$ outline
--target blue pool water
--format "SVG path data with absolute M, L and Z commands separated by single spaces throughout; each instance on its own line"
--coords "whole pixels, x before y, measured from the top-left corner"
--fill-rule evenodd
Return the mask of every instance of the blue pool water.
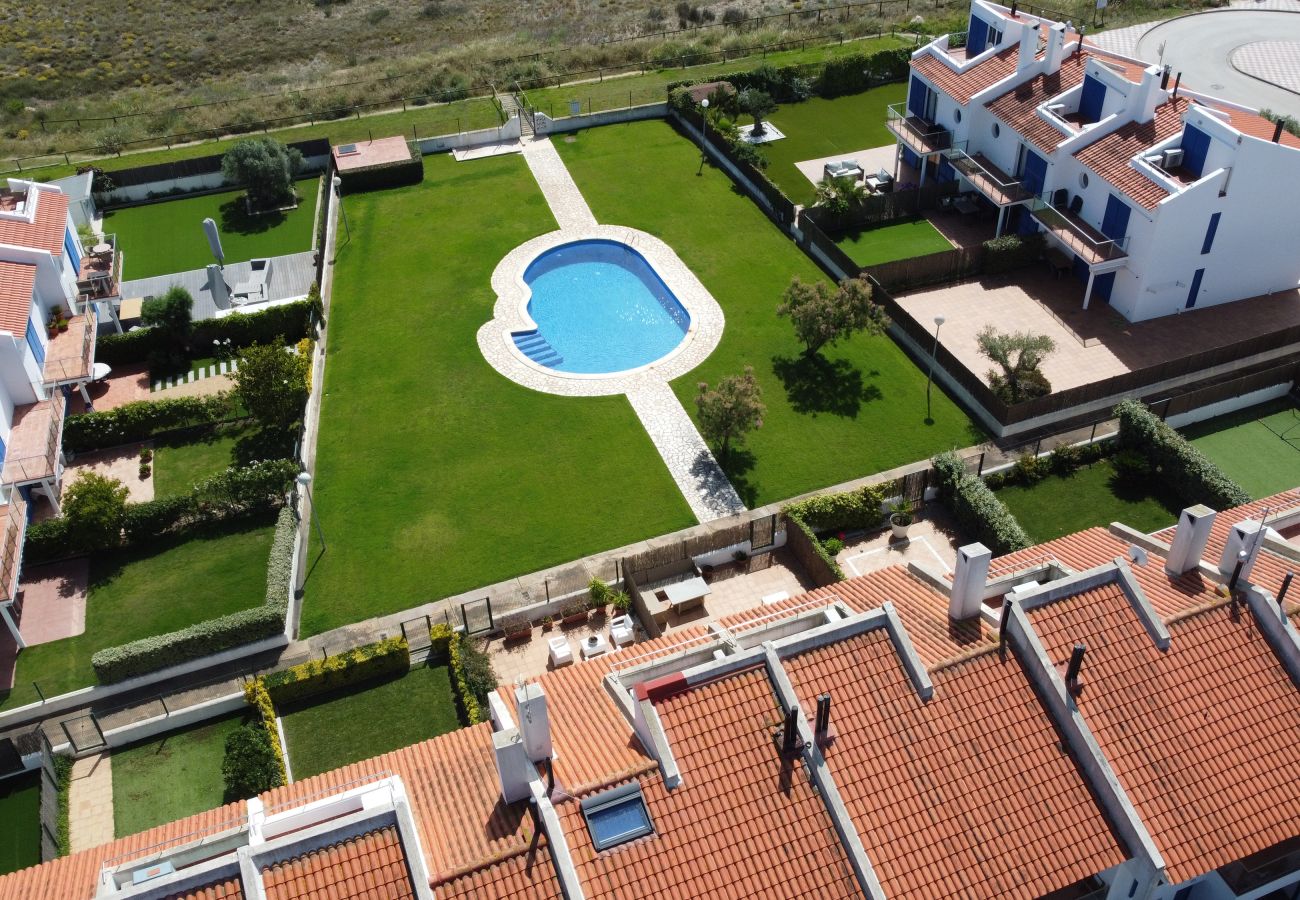
M 538 330 L 512 334 L 517 347 L 537 363 L 564 372 L 591 374 L 620 372 L 646 365 L 668 354 L 682 341 L 689 328 L 689 314 L 645 259 L 628 245 L 608 240 L 585 240 L 562 245 L 540 255 L 527 267 L 523 278 L 533 291 L 527 309 Z

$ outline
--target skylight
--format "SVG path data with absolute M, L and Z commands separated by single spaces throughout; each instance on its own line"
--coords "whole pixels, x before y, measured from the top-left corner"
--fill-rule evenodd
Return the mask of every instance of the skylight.
M 582 800 L 582 809 L 596 850 L 601 851 L 645 835 L 652 834 L 654 830 L 639 784 L 634 782 Z
M 337 148 L 337 152 L 339 156 L 356 155 L 359 151 L 356 143 L 342 145 Z

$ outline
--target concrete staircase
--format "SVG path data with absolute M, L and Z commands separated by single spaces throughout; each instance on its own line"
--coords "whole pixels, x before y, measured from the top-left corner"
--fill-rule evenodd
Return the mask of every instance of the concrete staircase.
M 534 136 L 531 118 L 520 105 L 516 93 L 502 93 L 497 95 L 507 122 L 512 115 L 519 115 L 521 128 L 521 138 L 529 138 Z

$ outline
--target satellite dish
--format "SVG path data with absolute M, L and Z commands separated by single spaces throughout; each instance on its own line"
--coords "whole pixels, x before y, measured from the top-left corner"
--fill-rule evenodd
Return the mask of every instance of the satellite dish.
M 1129 547 L 1128 555 L 1133 562 L 1140 567 L 1144 567 L 1148 561 L 1148 554 L 1146 550 L 1134 544 Z
M 224 254 L 222 248 L 218 229 L 215 221 L 211 218 L 205 218 L 202 224 L 211 250 L 219 265 L 224 266 Z

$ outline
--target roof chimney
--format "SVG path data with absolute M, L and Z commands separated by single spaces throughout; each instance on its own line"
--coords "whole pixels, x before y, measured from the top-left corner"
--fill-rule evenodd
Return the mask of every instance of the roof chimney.
M 828 692 L 818 696 L 814 739 L 819 747 L 825 748 L 834 742 L 835 736 L 830 724 L 831 696 Z
M 1275 129 L 1272 142 L 1279 143 L 1284 129 L 1284 121 L 1279 119 L 1275 124 Z
M 963 620 L 977 616 L 984 598 L 983 595 L 992 554 L 990 550 L 982 544 L 974 543 L 959 548 L 950 597 L 949 615 L 952 620 Z
M 803 745 L 799 734 L 798 725 L 799 708 L 797 704 L 791 706 L 786 714 L 783 725 L 776 733 L 774 737 L 778 745 L 780 754 L 784 757 L 791 758 L 798 756 L 803 751 Z
M 1255 551 L 1258 538 L 1263 525 L 1258 521 L 1250 519 L 1234 524 L 1229 532 L 1218 566 L 1221 575 L 1226 579 L 1231 577 L 1234 582 L 1243 579 L 1248 579 L 1257 555 Z M 1243 552 L 1248 555 L 1240 557 Z
M 1058 22 L 1053 24 L 1048 30 L 1044 55 L 1045 72 L 1053 73 L 1059 70 L 1064 54 L 1066 28 L 1064 23 Z
M 518 727 L 528 759 L 534 762 L 551 759 L 553 751 L 547 702 L 543 687 L 536 682 L 515 687 Z
M 528 757 L 518 728 L 513 728 L 493 733 L 494 750 L 502 799 L 508 804 L 530 797 L 530 787 L 535 771 Z
M 1161 90 L 1168 90 L 1169 77 L 1171 73 L 1171 70 L 1169 66 L 1164 66 L 1162 72 L 1160 84 Z
M 1144 69 L 1142 78 L 1132 98 L 1132 107 L 1134 111 L 1134 121 L 1141 123 L 1149 122 L 1154 118 L 1155 110 L 1164 101 L 1164 95 L 1158 86 L 1162 76 L 1162 70 L 1157 66 L 1153 65 Z
M 1200 562 L 1212 530 L 1216 515 L 1215 511 L 1204 505 L 1196 505 L 1182 510 L 1166 560 L 1165 568 L 1168 574 L 1175 577 L 1196 569 Z
M 1176 76 L 1170 99 L 1177 99 L 1178 91 L 1181 79 L 1181 71 Z
M 1038 23 L 1025 21 L 1021 26 L 1022 30 L 1019 45 L 1019 52 L 1017 64 L 1017 72 L 1022 72 L 1035 63 L 1038 45 Z
M 1065 679 L 1067 689 L 1071 696 L 1076 697 L 1082 692 L 1082 686 L 1079 677 L 1086 651 L 1085 645 L 1081 643 L 1076 643 L 1072 650 Z

